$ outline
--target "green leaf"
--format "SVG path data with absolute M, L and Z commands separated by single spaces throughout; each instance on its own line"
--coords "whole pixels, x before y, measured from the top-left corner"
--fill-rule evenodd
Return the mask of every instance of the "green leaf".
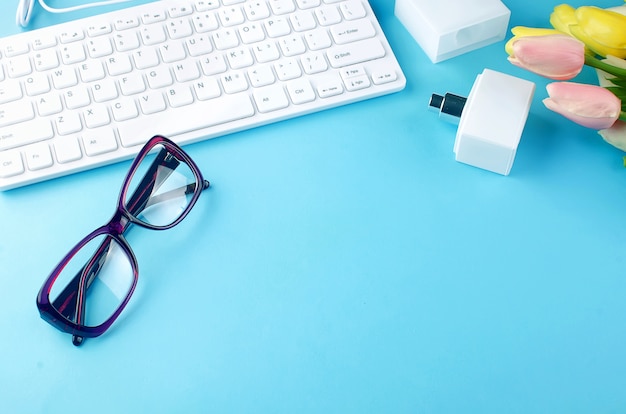
M 612 79 L 607 79 L 612 83 L 618 87 L 626 88 L 626 79 L 614 78 Z
M 626 100 L 626 90 L 625 88 L 617 87 L 606 87 L 606 89 L 613 93 L 616 96 L 621 100 L 624 101 Z

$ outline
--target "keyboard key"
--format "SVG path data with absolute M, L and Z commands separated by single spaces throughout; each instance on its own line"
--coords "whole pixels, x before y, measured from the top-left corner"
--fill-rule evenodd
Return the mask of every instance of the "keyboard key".
M 295 5 L 293 0 L 270 0 L 270 5 L 273 13 L 278 15 L 290 13 L 295 11 Z
M 344 44 L 373 37 L 376 35 L 376 31 L 371 22 L 366 19 L 361 19 L 336 25 L 331 27 L 331 34 L 334 40 L 338 44 Z
M 200 35 L 186 40 L 186 46 L 188 51 L 190 55 L 195 57 L 207 54 L 213 51 L 213 48 L 208 35 Z
M 87 49 L 90 57 L 94 58 L 98 58 L 102 57 L 107 56 L 113 53 L 113 49 L 112 45 L 110 41 L 107 37 L 96 37 L 98 38 L 90 39 L 87 43 Z
M 235 94 L 233 95 L 223 95 L 218 99 L 196 102 L 194 105 L 170 109 L 168 113 L 177 122 L 171 122 L 169 117 L 164 117 L 160 114 L 147 115 L 134 122 L 128 122 L 120 125 L 118 129 L 120 139 L 123 146 L 130 147 L 143 144 L 150 137 L 157 134 L 174 137 L 181 134 L 210 126 L 220 125 L 233 121 L 254 116 L 255 112 L 250 99 L 247 94 Z
M 300 35 L 294 36 L 285 36 L 279 40 L 279 45 L 281 49 L 283 55 L 289 57 L 301 54 L 306 51 L 306 47 Z
M 55 124 L 58 134 L 62 135 L 66 135 L 78 132 L 82 129 L 82 125 L 79 113 L 75 112 L 68 112 L 64 114 L 56 116 Z
M 167 25 L 167 31 L 171 39 L 178 39 L 183 38 L 192 34 L 193 32 L 192 27 L 188 19 L 184 18 L 174 20 L 170 21 Z
M 83 118 L 85 121 L 85 126 L 91 129 L 103 126 L 108 125 L 111 121 L 107 108 L 103 105 L 95 105 L 85 109 L 83 112 Z
M 139 20 L 136 18 L 131 16 L 126 18 L 118 19 L 114 24 L 116 30 L 121 30 L 119 31 L 125 30 L 139 26 Z
M 278 78 L 283 81 L 288 80 L 294 79 L 302 75 L 302 72 L 298 63 L 295 59 L 289 59 L 285 60 L 282 60 L 273 65 L 274 67 Z
M 156 66 L 160 63 L 159 57 L 156 49 L 142 49 L 142 50 L 132 53 L 132 58 L 135 65 L 137 69 L 141 70 L 150 68 Z
M 171 107 L 179 107 L 191 104 L 195 101 L 194 100 L 193 95 L 190 88 L 186 86 L 175 86 L 177 87 L 170 88 L 167 92 L 167 96 L 168 102 Z
M 308 9 L 320 6 L 321 2 L 321 0 L 296 0 L 297 6 L 301 9 Z
M 224 30 L 219 30 L 213 34 L 213 38 L 216 47 L 220 50 L 224 50 L 229 49 L 235 47 L 239 45 L 239 40 L 236 31 L 232 29 L 226 29 Z
M 325 7 L 318 8 L 315 12 L 317 19 L 322 26 L 327 26 L 339 23 L 341 20 L 341 15 L 338 10 L 336 6 L 323 6 Z
M 0 127 L 2 127 L 33 119 L 35 115 L 31 102 L 27 100 L 19 100 L 11 103 L 0 105 Z
M 69 109 L 74 109 L 83 107 L 89 105 L 91 102 L 89 94 L 87 90 L 81 87 L 71 88 L 65 90 L 63 95 L 65 103 L 65 106 Z
M 276 86 L 274 85 L 254 90 L 253 95 L 255 101 L 259 112 L 264 113 L 285 108 L 289 105 L 289 101 L 282 86 Z
M 36 37 L 32 42 L 32 46 L 33 50 L 40 50 L 55 46 L 57 45 L 57 41 L 56 37 L 52 36 L 44 36 L 42 37 Z
M 348 91 L 354 91 L 367 88 L 371 86 L 371 82 L 369 78 L 365 73 L 357 75 L 344 76 L 344 74 L 342 71 L 342 76 L 345 86 Z
M 142 113 L 147 115 L 152 114 L 159 112 L 164 111 L 167 107 L 165 100 L 162 94 L 158 92 L 149 92 L 142 95 L 139 100 L 139 103 Z
M 133 73 L 125 75 L 118 80 L 120 88 L 120 91 L 123 95 L 128 96 L 143 92 L 146 88 L 145 83 L 143 77 L 140 73 Z
M 59 34 L 59 36 L 60 42 L 65 44 L 70 43 L 77 42 L 84 39 L 84 33 L 81 29 L 77 29 L 75 30 L 64 31 Z
M 193 10 L 194 9 L 190 6 L 186 5 L 177 5 L 169 8 L 168 11 L 169 16 L 174 18 L 179 17 L 186 16 L 192 14 Z
M 64 45 L 61 50 L 61 58 L 64 64 L 69 65 L 76 63 L 82 62 L 86 59 L 86 55 L 82 43 L 73 43 L 75 44 Z
M 21 174 L 25 171 L 24 168 L 20 152 L 18 151 L 7 151 L 5 152 L 0 152 L 0 177 L 6 178 Z
M 163 87 L 170 86 L 173 82 L 173 78 L 171 73 L 168 67 L 164 66 L 160 66 L 155 68 L 154 68 L 149 72 L 147 76 L 147 80 L 148 84 L 151 89 L 158 89 Z
M 60 140 L 57 140 L 54 145 L 54 151 L 56 155 L 57 161 L 60 163 L 68 163 L 82 158 L 82 154 L 80 146 L 76 138 L 71 136 Z
M 7 71 L 9 77 L 14 78 L 18 78 L 29 74 L 32 72 L 32 68 L 29 57 L 26 55 L 21 55 L 8 60 Z
M 328 70 L 328 65 L 324 56 L 320 53 L 313 53 L 302 56 L 300 60 L 304 70 L 308 74 L 314 74 L 322 72 Z
M 19 41 L 14 43 L 6 45 L 3 49 L 4 55 L 8 57 L 12 57 L 28 53 L 30 49 L 28 43 L 24 42 L 19 42 Z
M 301 32 L 315 28 L 317 24 L 313 15 L 311 12 L 305 11 L 307 12 L 299 12 L 291 16 L 290 19 L 292 26 L 296 32 Z
M 346 20 L 351 20 L 360 19 L 366 17 L 367 13 L 361 1 L 357 0 L 348 0 L 340 4 L 340 9 L 343 15 Z
M 0 151 L 3 151 L 7 149 L 14 148 L 52 138 L 54 135 L 50 121 L 42 119 L 36 119 L 31 122 L 12 125 L 7 127 L 0 128 Z
M 381 85 L 392 82 L 396 81 L 398 77 L 393 68 L 388 70 L 384 71 L 379 70 L 372 73 L 372 77 L 373 83 L 377 85 Z
M 47 76 L 44 74 L 34 74 L 25 79 L 25 83 L 24 85 L 26 94 L 30 96 L 34 96 L 42 94 L 51 91 L 51 86 Z
M 53 165 L 53 161 L 52 156 L 49 145 L 46 143 L 37 143 L 29 146 L 25 148 L 24 155 L 28 169 L 33 171 L 38 170 L 45 168 L 51 167 Z
M 107 23 L 98 23 L 100 24 L 88 26 L 87 31 L 88 36 L 93 37 L 95 37 L 110 33 L 111 33 L 112 29 L 111 25 Z
M 265 21 L 265 26 L 268 36 L 274 38 L 286 35 L 291 32 L 291 28 L 287 19 L 278 17 L 273 19 Z
M 82 136 L 82 140 L 86 155 L 89 156 L 95 156 L 116 150 L 118 146 L 113 129 L 107 128 L 103 128 L 96 130 L 90 130 Z
M 140 43 L 139 39 L 137 35 L 134 31 L 127 31 L 123 32 L 118 32 L 114 37 L 114 42 L 116 49 L 120 52 L 130 51 L 139 47 Z
M 292 102 L 297 105 L 307 103 L 312 101 L 316 99 L 315 93 L 309 81 L 306 79 L 301 78 L 296 80 L 290 81 L 287 85 L 287 90 Z
M 346 66 L 360 63 L 384 57 L 386 53 L 382 45 L 378 39 L 369 39 L 342 46 L 336 46 L 327 50 L 326 54 L 332 67 L 337 68 L 341 68 Z
M 221 90 L 218 82 L 216 78 L 212 77 L 210 78 L 205 78 L 200 81 L 195 83 L 193 87 L 195 94 L 199 100 L 206 100 L 215 98 L 221 96 Z
M 248 19 L 252 21 L 255 21 L 267 18 L 270 16 L 270 10 L 265 2 L 257 1 L 252 1 L 244 4 L 244 11 Z
M 225 7 L 220 10 L 218 14 L 220 21 L 224 27 L 234 26 L 243 23 L 245 20 L 243 12 L 240 7 Z
M 79 72 L 81 80 L 86 83 L 98 80 L 103 79 L 106 75 L 104 68 L 101 62 L 97 61 L 93 61 L 79 65 Z
M 219 1 L 220 0 L 195 0 L 194 5 L 195 9 L 199 12 L 216 9 L 220 6 Z
M 166 33 L 161 25 L 149 25 L 142 28 L 140 32 L 141 37 L 143 44 L 148 45 L 153 45 L 161 43 L 166 41 L 167 39 Z
M 63 89 L 68 87 L 75 86 L 78 82 L 78 78 L 73 68 L 68 68 L 64 68 L 53 71 L 51 76 L 53 84 L 56 89 Z
M 268 85 L 274 83 L 276 79 L 274 73 L 269 65 L 262 66 L 258 65 L 248 70 L 248 76 L 253 87 L 260 87 Z
M 44 71 L 55 68 L 59 66 L 59 60 L 55 49 L 45 49 L 37 52 L 34 56 L 34 66 L 36 71 Z
M 22 90 L 19 82 L 15 81 L 8 81 L 0 84 L 0 105 L 8 102 L 14 101 L 22 97 Z
M 139 114 L 137 107 L 133 99 L 119 99 L 121 100 L 114 101 L 111 106 L 111 109 L 114 120 L 119 122 L 128 120 L 136 118 Z
M 327 98 L 339 95 L 344 92 L 343 85 L 339 78 L 326 78 L 317 85 L 317 92 L 321 98 Z
M 116 76 L 128 73 L 133 70 L 131 61 L 128 55 L 121 55 L 119 56 L 110 58 L 106 60 L 106 66 L 108 74 L 112 76 Z
M 205 33 L 214 30 L 216 30 L 219 26 L 217 19 L 214 13 L 203 13 L 194 17 L 192 21 L 194 27 L 197 33 Z
M 233 72 L 229 72 L 221 76 L 220 75 L 220 80 L 226 94 L 233 94 L 244 91 L 248 89 L 248 83 L 246 77 L 243 72 L 237 71 Z

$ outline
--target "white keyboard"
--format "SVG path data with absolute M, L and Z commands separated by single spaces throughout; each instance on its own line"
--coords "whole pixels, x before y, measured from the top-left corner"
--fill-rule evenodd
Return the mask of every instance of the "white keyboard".
M 168 136 L 181 145 L 398 91 L 404 88 L 406 80 L 367 0 L 162 0 L 32 31 L 0 39 L 0 191 L 97 167 L 133 157 L 149 138 L 157 134 Z

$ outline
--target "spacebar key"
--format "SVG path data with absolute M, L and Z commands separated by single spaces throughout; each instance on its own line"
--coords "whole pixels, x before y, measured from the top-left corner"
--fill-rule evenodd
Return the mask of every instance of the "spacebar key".
M 142 115 L 137 118 L 120 123 L 118 130 L 120 139 L 123 146 L 128 147 L 145 143 L 148 139 L 155 135 L 170 137 L 197 130 L 253 116 L 255 111 L 248 94 L 236 94 L 234 95 L 223 95 L 218 98 L 205 101 L 197 101 L 190 105 L 173 108 L 169 108 L 165 111 L 147 115 Z

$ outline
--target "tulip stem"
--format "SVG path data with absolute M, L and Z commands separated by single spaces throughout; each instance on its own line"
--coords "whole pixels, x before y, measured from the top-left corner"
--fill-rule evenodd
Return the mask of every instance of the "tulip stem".
M 602 70 L 610 74 L 623 79 L 626 79 L 626 69 L 615 66 L 607 63 L 590 55 L 585 55 L 585 64 L 594 68 Z
M 625 111 L 621 111 L 618 119 L 622 121 L 625 121 L 626 123 L 626 113 Z

